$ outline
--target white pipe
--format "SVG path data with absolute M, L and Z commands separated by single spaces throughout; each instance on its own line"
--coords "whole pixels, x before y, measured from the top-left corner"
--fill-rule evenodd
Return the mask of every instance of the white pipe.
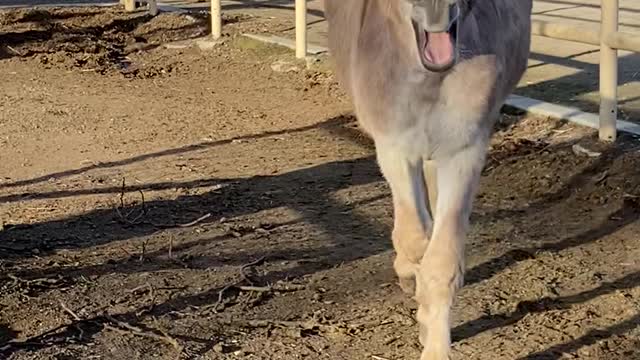
M 306 0 L 296 0 L 295 4 L 296 24 L 296 58 L 305 58 L 307 54 L 307 5 Z M 350 0 L 343 0 L 348 1 Z
M 149 0 L 147 1 L 148 5 L 148 10 L 150 15 L 155 16 L 158 14 L 157 0 Z
M 215 39 L 219 39 L 222 34 L 222 23 L 221 4 L 221 0 L 211 0 L 211 19 L 212 37 Z
M 125 11 L 131 12 L 136 10 L 136 4 L 135 0 L 124 0 L 124 5 Z
M 599 138 L 604 141 L 615 141 L 617 134 L 617 98 L 618 76 L 618 51 L 610 46 L 607 41 L 611 35 L 615 34 L 618 30 L 619 12 L 619 0 L 601 0 L 601 33 L 600 56 L 600 113 Z

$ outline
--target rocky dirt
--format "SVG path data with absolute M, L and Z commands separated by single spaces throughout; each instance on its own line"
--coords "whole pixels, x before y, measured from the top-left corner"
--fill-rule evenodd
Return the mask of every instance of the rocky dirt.
M 418 359 L 415 303 L 400 292 L 392 269 L 390 193 L 376 166 L 371 142 L 358 131 L 348 101 L 325 66 L 307 68 L 294 60 L 289 50 L 253 43 L 237 36 L 242 32 L 284 31 L 293 24 L 254 16 L 226 17 L 225 40 L 209 50 L 197 46 L 199 37 L 208 32 L 206 14 L 163 14 L 153 19 L 142 13 L 124 14 L 118 9 L 82 8 L 0 12 L 0 224 L 0 359 Z M 453 359 L 640 359 L 640 225 L 640 148 L 638 140 L 624 135 L 616 145 L 599 144 L 593 131 L 549 119 L 540 119 L 506 109 L 494 139 L 475 208 L 468 242 L 466 283 L 455 304 Z

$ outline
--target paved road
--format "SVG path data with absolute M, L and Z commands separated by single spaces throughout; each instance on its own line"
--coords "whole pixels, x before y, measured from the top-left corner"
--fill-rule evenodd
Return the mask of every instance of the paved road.
M 599 53 L 597 47 L 534 36 L 529 69 L 516 93 L 546 101 L 579 107 L 587 111 L 597 112 L 598 104 L 598 73 Z M 534 18 L 543 20 L 598 27 L 600 15 L 600 0 L 534 0 Z M 621 59 L 619 96 L 621 112 L 619 117 L 640 123 L 640 55 L 626 52 L 620 52 Z M 234 12 L 246 12 L 260 15 L 278 17 L 293 17 L 294 5 L 292 0 L 223 0 L 223 11 Z M 309 12 L 309 41 L 321 45 L 326 45 L 326 23 L 323 17 L 322 0 L 308 0 Z M 621 9 L 620 16 L 621 30 L 640 34 L 640 0 L 620 0 Z M 24 6 L 25 3 L 37 5 L 57 3 L 73 4 L 82 3 L 105 4 L 117 2 L 112 0 L 0 0 L 0 7 L 14 5 Z M 159 4 L 195 9 L 209 9 L 209 2 L 195 0 L 160 0 Z M 294 37 L 293 29 L 288 35 Z

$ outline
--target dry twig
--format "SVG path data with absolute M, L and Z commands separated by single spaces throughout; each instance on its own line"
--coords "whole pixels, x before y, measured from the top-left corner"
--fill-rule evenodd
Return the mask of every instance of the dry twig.
M 147 245 L 150 239 L 146 239 L 144 242 L 143 240 L 141 252 L 139 259 L 140 262 L 143 262 L 145 258 Z
M 236 319 L 232 320 L 223 320 L 219 321 L 219 324 L 224 325 L 235 326 L 247 328 L 263 328 L 268 327 L 291 328 L 308 329 L 306 330 L 316 329 L 322 331 L 336 331 L 340 326 L 338 325 L 322 324 L 315 320 L 297 321 L 288 321 L 267 319 L 255 320 L 245 320 Z
M 170 336 L 165 333 L 161 335 L 151 331 L 146 331 L 140 328 L 114 318 L 111 315 L 105 314 L 105 318 L 117 326 L 113 326 L 108 324 L 103 324 L 104 328 L 123 334 L 130 334 L 138 336 L 150 338 L 162 341 L 171 345 L 175 348 L 179 355 L 181 352 L 182 354 L 183 348 L 176 339 Z
M 211 213 L 208 213 L 204 215 L 195 220 L 188 223 L 183 224 L 179 224 L 176 226 L 181 227 L 190 227 L 196 225 L 201 222 L 211 217 L 212 216 Z
M 119 196 L 120 206 L 115 208 L 119 218 L 124 222 L 130 225 L 148 224 L 158 228 L 175 228 L 173 227 L 185 228 L 194 226 L 211 217 L 212 213 L 208 213 L 190 222 L 181 224 L 167 224 L 157 223 L 150 221 L 145 221 L 144 218 L 148 213 L 146 205 L 145 196 L 143 190 L 138 190 L 141 198 L 141 212 L 135 216 L 132 216 L 136 209 L 135 207 L 128 212 L 124 214 L 125 204 L 124 198 L 126 191 L 126 181 L 123 177 L 121 191 Z
M 306 285 L 302 285 L 292 284 L 294 285 L 276 286 L 266 286 L 262 287 L 256 286 L 235 286 L 238 290 L 250 292 L 293 292 L 306 289 Z
M 77 323 L 74 323 L 75 328 L 80 332 L 78 338 L 81 339 L 84 337 L 84 331 L 80 325 L 80 322 L 82 322 L 82 319 L 74 312 L 69 308 L 68 308 L 64 302 L 60 301 L 59 302 L 61 306 L 67 313 L 71 315 L 73 319 L 77 321 Z
M 240 270 L 243 278 L 245 280 L 251 285 L 254 285 L 254 282 L 251 280 L 250 275 L 247 274 L 247 270 L 252 268 L 255 266 L 261 265 L 265 260 L 264 256 L 250 263 L 243 265 Z
M 121 192 L 120 193 L 120 208 L 116 207 L 115 209 L 117 213 L 121 220 L 130 225 L 137 225 L 142 223 L 143 217 L 147 215 L 146 203 L 144 194 L 141 189 L 139 191 L 141 198 L 141 211 L 136 217 L 131 218 L 133 213 L 136 209 L 135 208 L 131 209 L 128 213 L 124 214 L 122 213 L 121 208 L 124 212 L 125 207 L 124 198 L 126 191 L 126 181 L 123 177 Z
M 206 214 L 190 222 L 182 224 L 165 224 L 153 222 L 149 222 L 152 226 L 163 229 L 174 228 L 178 227 L 179 228 L 185 228 L 194 226 L 211 217 L 212 216 L 211 212 Z
M 14 48 L 8 45 L 6 45 L 6 48 L 11 51 L 14 55 L 18 55 L 20 56 L 22 55 L 21 52 L 20 52 Z
M 65 303 L 61 301 L 59 301 L 60 304 L 63 309 L 64 310 L 69 314 L 71 315 L 74 320 L 78 321 L 82 321 L 82 320 L 78 315 L 65 305 Z
M 222 305 L 224 299 L 223 297 L 225 292 L 233 288 L 237 288 L 241 290 L 240 285 L 243 281 L 249 282 L 252 287 L 254 283 L 251 281 L 246 273 L 247 269 L 260 264 L 265 261 L 265 257 L 262 257 L 254 261 L 246 264 L 241 267 L 240 271 L 242 276 L 241 280 L 233 284 L 230 284 L 221 289 L 218 293 L 218 301 L 214 304 L 210 306 L 205 307 L 205 309 L 209 308 L 213 308 L 216 313 L 220 305 Z
M 64 302 L 60 301 L 59 303 L 63 310 L 72 317 L 74 321 L 69 324 L 62 324 L 41 334 L 22 341 L 16 340 L 10 340 L 7 344 L 0 347 L 0 351 L 5 351 L 12 347 L 19 347 L 31 345 L 38 346 L 48 343 L 45 338 L 64 329 L 68 329 L 73 326 L 80 331 L 79 337 L 83 338 L 84 332 L 80 326 L 83 324 L 92 324 L 123 334 L 131 334 L 137 336 L 158 340 L 171 345 L 177 352 L 178 359 L 184 350 L 176 339 L 170 336 L 165 332 L 159 329 L 158 330 L 152 329 L 147 330 L 116 319 L 112 316 L 108 314 L 94 319 L 83 319 L 76 313 L 67 306 Z M 155 331 L 162 333 L 158 335 Z M 112 323 L 112 325 L 106 322 Z

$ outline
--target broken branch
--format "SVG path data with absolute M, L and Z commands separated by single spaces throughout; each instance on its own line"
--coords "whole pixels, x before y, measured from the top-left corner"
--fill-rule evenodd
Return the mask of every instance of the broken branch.
M 108 324 L 104 324 L 104 328 L 123 334 L 130 334 L 142 337 L 146 337 L 162 341 L 171 345 L 175 348 L 178 353 L 182 353 L 183 348 L 176 339 L 166 334 L 162 335 L 156 333 L 151 331 L 146 331 L 140 328 L 120 320 L 115 319 L 111 315 L 105 314 L 105 318 L 117 326 L 113 326 Z

